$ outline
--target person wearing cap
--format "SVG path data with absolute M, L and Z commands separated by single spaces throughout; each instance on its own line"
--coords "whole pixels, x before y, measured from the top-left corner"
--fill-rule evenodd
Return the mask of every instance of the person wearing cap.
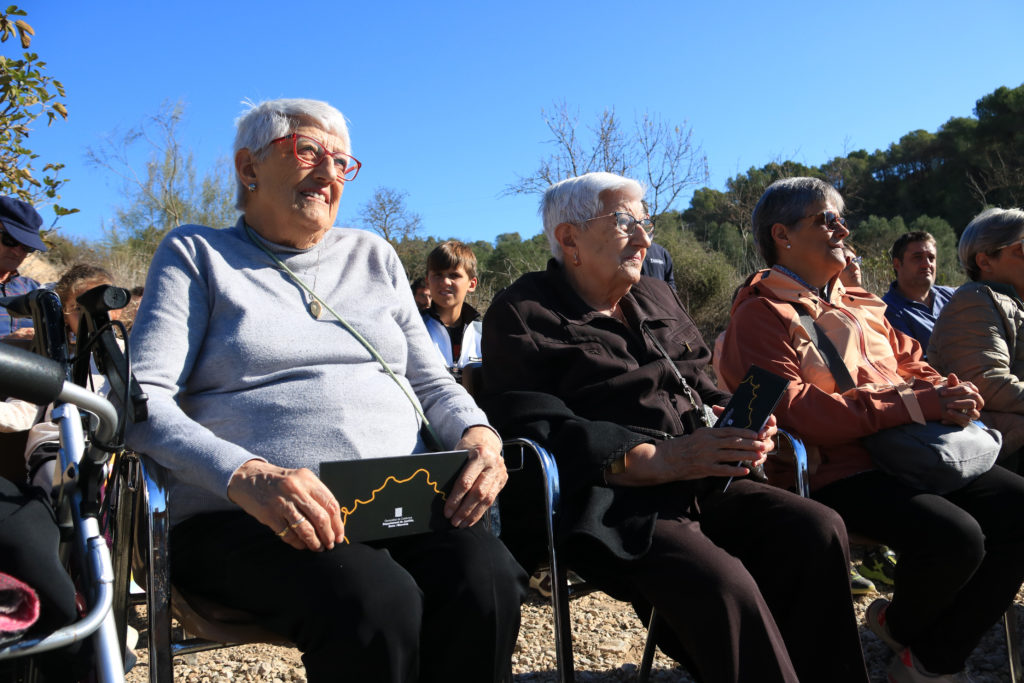
M 0 297 L 14 296 L 27 293 L 40 287 L 40 283 L 33 279 L 19 274 L 18 269 L 29 254 L 38 251 L 46 251 L 46 247 L 41 238 L 39 232 L 43 220 L 39 213 L 28 203 L 9 197 L 0 197 Z M 12 318 L 5 308 L 0 307 L 0 338 L 9 337 L 32 338 L 33 332 L 31 320 Z

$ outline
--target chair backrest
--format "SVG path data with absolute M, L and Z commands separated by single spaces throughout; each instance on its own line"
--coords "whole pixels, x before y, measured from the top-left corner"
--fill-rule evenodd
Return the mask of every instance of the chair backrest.
M 461 383 L 470 395 L 477 401 L 481 398 L 483 391 L 482 362 L 467 363 L 462 369 Z

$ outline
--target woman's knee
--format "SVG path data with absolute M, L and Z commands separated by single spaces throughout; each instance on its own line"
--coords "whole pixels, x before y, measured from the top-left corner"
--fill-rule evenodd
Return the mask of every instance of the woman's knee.
M 920 555 L 939 555 L 946 566 L 958 564 L 964 567 L 966 571 L 971 571 L 981 563 L 985 554 L 986 536 L 979 522 L 967 512 L 947 501 L 943 500 L 940 504 L 928 506 L 913 524 L 903 524 L 903 532 L 892 545 L 899 552 Z
M 460 581 L 448 583 L 448 588 L 438 589 L 456 594 L 461 606 L 485 612 L 518 613 L 520 603 L 525 596 L 527 575 L 500 541 L 489 533 L 470 529 L 453 532 L 446 558 L 442 561 L 447 565 L 444 572 L 451 576 L 461 577 Z
M 765 533 L 773 533 L 772 546 L 782 552 L 797 552 L 805 555 L 826 553 L 831 550 L 837 550 L 843 553 L 848 553 L 848 536 L 846 526 L 840 514 L 836 510 L 811 499 L 799 498 L 789 502 L 790 513 L 786 519 L 777 519 L 772 530 Z

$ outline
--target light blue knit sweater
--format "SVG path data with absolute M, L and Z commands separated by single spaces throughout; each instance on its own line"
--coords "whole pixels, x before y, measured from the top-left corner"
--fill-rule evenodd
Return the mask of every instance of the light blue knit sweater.
M 169 233 L 157 250 L 148 275 L 144 297 L 130 338 L 134 373 L 149 396 L 149 421 L 130 426 L 126 441 L 132 449 L 147 454 L 170 472 L 171 524 L 199 513 L 236 508 L 225 496 L 230 475 L 245 461 L 257 457 L 285 467 L 306 467 L 318 473 L 320 461 L 409 454 L 426 450 L 419 436 L 420 421 L 406 396 L 367 351 L 327 312 L 317 321 L 308 313 L 308 296 L 261 250 L 249 240 L 241 223 L 222 231 L 200 226 L 182 226 Z M 423 325 L 399 259 L 387 242 L 365 231 L 334 228 L 312 249 L 299 250 L 264 242 L 271 250 L 377 348 L 419 402 L 446 447 L 453 447 L 468 426 L 487 423 L 487 418 L 441 364 Z

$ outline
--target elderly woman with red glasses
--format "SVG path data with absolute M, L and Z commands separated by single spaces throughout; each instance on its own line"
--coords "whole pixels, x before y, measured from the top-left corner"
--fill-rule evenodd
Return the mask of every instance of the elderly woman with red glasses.
M 558 465 L 561 493 L 558 535 L 569 567 L 610 594 L 632 602 L 641 619 L 658 609 L 658 645 L 704 682 L 824 681 L 850 683 L 867 681 L 849 590 L 846 534 L 839 516 L 821 504 L 746 477 L 772 447 L 773 421 L 761 432 L 731 427 L 707 429 L 705 406 L 725 405 L 730 395 L 717 389 L 705 372 L 711 354 L 673 289 L 664 281 L 641 276 L 641 264 L 651 244 L 652 223 L 643 204 L 643 189 L 638 182 L 610 173 L 590 173 L 549 186 L 542 201 L 544 228 L 553 256 L 544 272 L 527 273 L 493 300 L 483 323 L 484 406 L 503 428 L 535 438 L 550 446 Z M 521 525 L 530 512 L 506 509 L 519 502 L 514 491 L 503 497 L 503 532 L 527 562 L 537 535 Z
M 971 281 L 959 287 L 940 315 L 928 346 L 929 362 L 944 372 L 953 372 L 977 385 L 985 403 L 982 419 L 1002 433 L 1004 438 L 1001 455 L 1007 458 L 1006 464 L 1020 472 L 1020 455 L 1015 455 L 1024 445 L 1024 210 L 991 208 L 974 217 L 961 235 L 958 251 L 961 265 Z
M 505 548 L 479 521 L 507 479 L 499 438 L 472 400 L 437 360 L 400 262 L 390 244 L 366 231 L 333 228 L 343 190 L 359 171 L 342 113 L 322 101 L 284 99 L 257 104 L 238 120 L 234 157 L 241 217 L 232 228 L 182 226 L 169 233 L 155 253 L 131 339 L 136 375 L 149 396 L 149 420 L 130 426 L 127 442 L 169 472 L 172 581 L 187 592 L 253 613 L 258 623 L 300 647 L 309 681 L 491 681 L 505 676 L 516 640 L 526 577 Z M 371 544 L 347 540 L 338 502 L 317 476 L 321 462 L 426 452 L 421 426 L 431 430 L 443 447 L 469 450 L 470 457 L 446 501 L 450 528 Z
M 994 468 L 959 489 L 945 495 L 919 490 L 876 468 L 862 439 L 886 428 L 922 421 L 941 421 L 962 426 L 978 416 L 984 402 L 973 384 L 941 375 L 924 361 L 919 343 L 893 329 L 884 317 L 885 303 L 862 289 L 846 289 L 839 278 L 847 262 L 842 246 L 849 233 L 842 215 L 844 200 L 831 185 L 814 178 L 788 178 L 771 184 L 760 199 L 751 217 L 754 236 L 769 268 L 756 274 L 736 296 L 720 359 L 720 379 L 734 388 L 752 363 L 791 380 L 776 410 L 779 426 L 803 437 L 812 453 L 810 483 L 812 497 L 838 511 L 849 530 L 879 540 L 899 553 L 892 601 L 880 597 L 867 610 L 868 627 L 896 653 L 888 672 L 892 681 L 966 681 L 965 662 L 982 635 L 1011 604 L 1024 576 L 1024 515 L 1024 479 L 1002 468 Z M 770 457 L 766 468 L 772 481 L 786 488 L 793 487 L 793 472 L 787 464 Z M 841 389 L 843 366 L 853 388 Z

